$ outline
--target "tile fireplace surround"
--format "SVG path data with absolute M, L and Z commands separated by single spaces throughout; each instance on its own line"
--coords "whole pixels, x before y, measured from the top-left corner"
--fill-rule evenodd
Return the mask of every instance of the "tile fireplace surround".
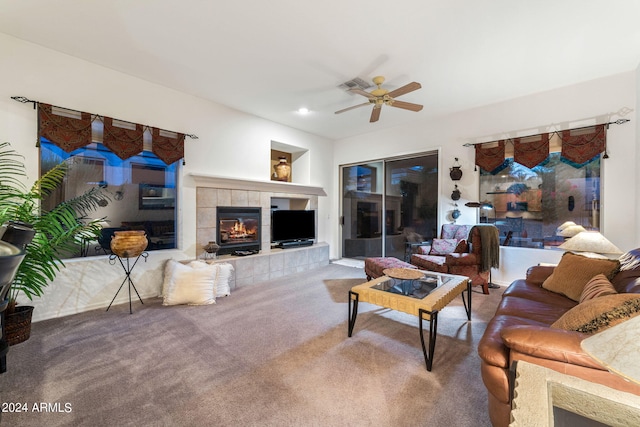
M 317 210 L 319 196 L 326 196 L 323 188 L 282 182 L 253 181 L 197 174 L 192 174 L 196 187 L 196 238 L 199 246 L 198 255 L 204 252 L 203 247 L 210 241 L 216 241 L 217 225 L 216 210 L 217 206 L 247 207 L 261 207 L 261 250 L 259 254 L 243 257 L 227 255 L 219 256 L 217 260 L 231 263 L 235 270 L 235 280 L 232 286 L 241 286 L 319 267 L 329 263 L 329 246 L 325 243 L 318 243 L 308 247 L 285 249 L 271 248 L 271 208 L 275 200 L 288 202 L 296 206 L 291 209 L 310 209 Z

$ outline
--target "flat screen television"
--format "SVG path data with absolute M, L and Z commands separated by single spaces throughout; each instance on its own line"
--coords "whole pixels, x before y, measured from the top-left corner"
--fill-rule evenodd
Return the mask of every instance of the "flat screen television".
M 278 243 L 302 240 L 310 240 L 315 239 L 315 211 L 311 210 L 274 210 L 272 213 L 271 223 L 272 229 L 272 242 Z

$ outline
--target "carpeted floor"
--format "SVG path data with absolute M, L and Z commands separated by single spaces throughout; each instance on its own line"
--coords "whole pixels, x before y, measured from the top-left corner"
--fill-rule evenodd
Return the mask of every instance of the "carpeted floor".
M 5 409 L 17 409 L 15 402 L 27 412 L 3 412 L 2 426 L 418 426 L 489 426 L 484 385 L 481 380 L 476 346 L 500 299 L 500 288 L 487 296 L 474 287 L 472 321 L 468 323 L 460 297 L 440 313 L 433 371 L 425 370 L 416 317 L 361 303 L 353 337 L 347 338 L 348 289 L 364 281 L 363 269 L 333 264 L 322 268 L 234 290 L 230 297 L 218 299 L 216 305 L 163 307 L 159 298 L 135 305 L 133 315 L 128 314 L 128 304 L 33 324 L 32 338 L 9 349 L 8 372 L 0 376 L 0 402 L 5 402 Z

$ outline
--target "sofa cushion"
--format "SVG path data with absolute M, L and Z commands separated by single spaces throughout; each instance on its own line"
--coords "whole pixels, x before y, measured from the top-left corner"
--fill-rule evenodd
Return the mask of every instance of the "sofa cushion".
M 511 296 L 512 297 L 519 297 L 534 301 L 546 302 L 553 300 L 555 304 L 566 304 L 567 310 L 576 305 L 576 302 L 564 296 L 541 287 L 541 283 L 539 284 L 532 283 L 527 280 L 522 279 L 518 279 L 510 284 L 503 293 L 503 297 Z
M 542 287 L 551 291 L 559 293 L 568 297 L 575 301 L 579 301 L 583 290 L 586 284 L 595 276 L 599 274 L 604 274 L 607 278 L 611 278 L 619 270 L 619 261 L 615 260 L 591 258 L 569 252 L 566 252 L 562 257 L 559 264 L 555 268 L 552 274 L 543 282 Z
M 487 363 L 494 366 L 498 366 L 507 370 L 510 364 L 509 355 L 509 349 L 505 346 L 501 336 L 501 331 L 507 327 L 523 325 L 547 327 L 548 325 L 533 319 L 528 319 L 510 315 L 503 315 L 498 313 L 488 323 L 482 338 L 479 343 L 478 348 L 478 353 L 481 359 Z
M 454 252 L 459 242 L 455 239 L 433 239 L 429 255 L 445 255 Z
M 581 303 L 594 298 L 607 295 L 613 295 L 618 293 L 612 283 L 602 274 L 598 274 L 589 281 L 585 286 L 582 292 L 579 302 Z
M 577 331 L 584 333 L 595 333 L 603 330 L 625 321 L 640 314 L 640 295 L 636 294 L 617 294 L 613 295 L 609 295 L 585 301 L 567 312 L 551 325 L 552 328 Z
M 562 315 L 576 306 L 575 302 L 565 297 L 555 294 L 555 299 L 553 293 L 547 300 L 541 301 L 532 300 L 525 297 L 509 296 L 503 296 L 495 314 L 515 316 L 523 318 L 532 319 L 540 323 L 549 326 L 559 319 Z
M 431 271 L 443 273 L 448 273 L 448 267 L 446 263 L 446 256 L 423 255 L 419 254 L 414 254 L 411 258 L 411 263 L 421 269 L 425 269 Z

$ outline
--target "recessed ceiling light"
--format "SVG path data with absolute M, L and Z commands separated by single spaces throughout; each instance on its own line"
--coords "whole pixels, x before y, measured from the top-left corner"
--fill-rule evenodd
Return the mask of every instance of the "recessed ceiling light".
M 304 115 L 309 113 L 310 112 L 308 108 L 302 107 L 297 110 L 298 113 Z

